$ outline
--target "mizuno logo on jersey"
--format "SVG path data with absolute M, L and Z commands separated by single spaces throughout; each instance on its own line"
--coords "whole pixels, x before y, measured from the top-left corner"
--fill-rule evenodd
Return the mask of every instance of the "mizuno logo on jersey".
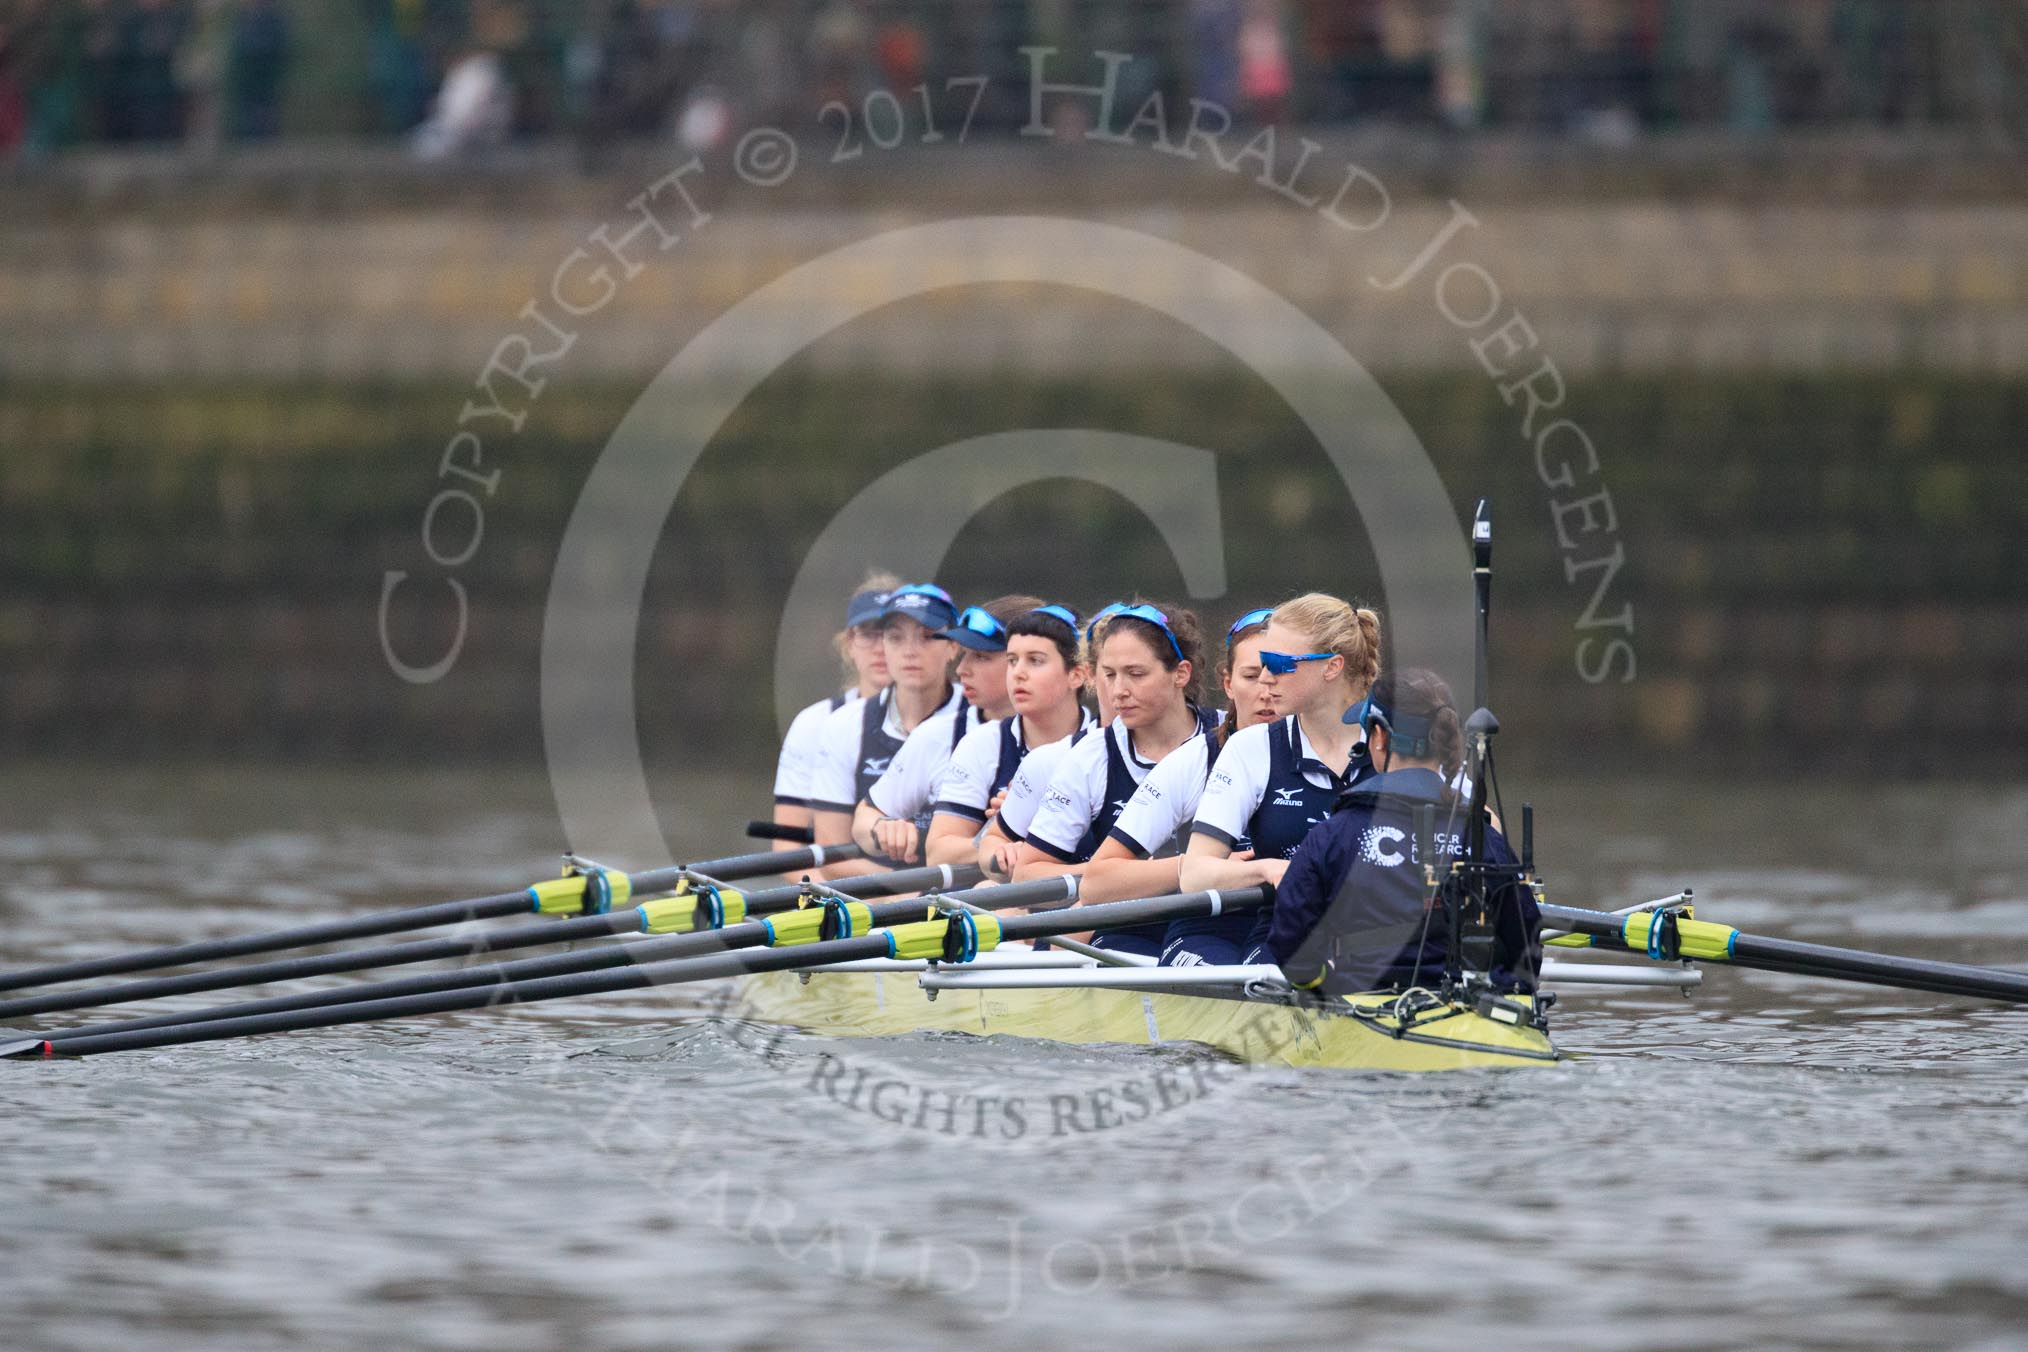
M 1281 807 L 1302 807 L 1301 789 L 1278 788 L 1274 790 L 1276 796 L 1272 806 Z
M 881 775 L 886 773 L 892 757 L 869 757 L 864 760 L 862 773 L 869 775 Z

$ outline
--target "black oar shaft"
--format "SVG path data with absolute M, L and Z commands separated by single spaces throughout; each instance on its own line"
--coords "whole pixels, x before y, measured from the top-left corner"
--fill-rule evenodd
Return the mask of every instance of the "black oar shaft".
M 1728 955 L 1703 959 L 1780 973 L 1851 981 L 2018 1003 L 2028 1003 L 2028 973 L 1983 966 L 1868 952 L 1824 945 L 1733 932 Z M 1546 904 L 1540 908 L 1544 922 L 1604 939 L 1616 947 L 1635 948 L 1624 940 L 1627 917 Z
M 351 1001 L 342 1005 L 243 1016 L 123 1032 L 80 1031 L 58 1042 L 44 1037 L 8 1045 L 0 1053 L 15 1057 L 34 1053 L 88 1056 L 268 1034 L 342 1026 L 581 995 L 594 995 L 834 963 L 888 956 L 886 933 L 779 949 L 755 949 L 766 933 L 758 922 L 691 934 L 679 934 L 595 954 L 605 960 L 600 969 L 510 981 L 496 968 L 484 985 Z M 982 904 L 1040 904 L 1066 896 L 1069 885 L 1059 877 L 954 896 Z M 1090 909 L 1098 924 L 1130 924 L 1153 917 L 1145 902 L 1119 902 Z M 1025 919 L 1056 935 L 1081 927 L 1083 910 L 1057 910 Z M 924 902 L 910 900 L 880 905 L 889 921 L 921 912 Z M 641 962 L 653 944 L 663 956 L 681 950 L 680 956 Z M 700 947 L 716 947 L 716 953 L 696 953 Z
M 713 930 L 673 935 L 567 953 L 299 994 L 100 1024 L 42 1034 L 43 1039 L 60 1047 L 84 1037 L 317 1008 L 508 983 L 756 946 L 766 941 L 766 929 L 756 921 Z M 923 903 L 912 900 L 876 903 L 870 907 L 876 924 L 889 924 L 922 917 Z
M 442 991 L 660 960 L 764 943 L 767 929 L 755 921 L 718 929 L 648 938 L 622 944 L 606 944 L 584 951 L 314 991 L 191 1011 L 181 1011 L 39 1034 L 57 1044 L 81 1036 L 162 1027 Z M 861 897 L 916 891 L 943 881 L 943 870 L 934 867 L 883 874 L 861 875 L 841 881 L 834 890 Z M 748 914 L 760 916 L 794 907 L 802 889 L 792 885 L 747 894 Z M 925 904 L 918 898 L 872 906 L 875 923 L 883 924 L 919 917 Z M 1055 892 L 1037 885 L 1034 901 L 1055 900 Z M 958 870 L 959 877 L 975 882 L 977 870 Z M 575 922 L 565 922 L 537 928 L 555 929 Z
M 67 991 L 0 1001 L 0 1020 L 112 1005 L 384 967 L 477 956 L 488 952 L 590 939 L 639 930 L 640 915 L 632 907 L 602 915 L 551 920 L 470 936 L 422 941 L 284 959 L 241 967 L 216 969 L 78 991 Z M 942 870 L 927 868 L 892 874 L 859 875 L 854 896 L 919 890 L 952 880 Z M 748 911 L 759 914 L 794 906 L 802 891 L 794 884 L 747 894 Z M 522 896 L 522 912 L 527 913 L 528 899 Z
M 1944 961 L 1877 954 L 1815 944 L 1739 934 L 1729 962 L 1765 970 L 1848 980 L 2019 1003 L 2028 1003 L 2028 973 Z
M 158 969 L 414 930 L 529 913 L 530 899 L 525 889 L 478 898 L 381 912 L 276 931 L 141 950 L 0 975 L 0 991 Z M 788 872 L 860 856 L 856 846 L 832 846 L 745 854 L 688 865 L 645 872 L 632 878 L 634 892 L 643 895 L 672 888 L 691 872 L 728 880 L 779 872 Z
M 606 993 L 888 956 L 887 934 L 875 933 L 863 937 L 779 948 L 747 947 L 653 962 L 622 961 L 617 967 L 429 993 L 367 1000 L 276 1015 L 241 1016 L 134 1031 L 108 1033 L 85 1030 L 57 1045 L 44 1038 L 6 1046 L 0 1055 L 48 1054 L 83 1055 L 154 1048 L 276 1032 L 297 1031 L 398 1018 Z M 1116 903 L 1092 908 L 1002 921 L 1039 931 L 1031 937 L 1072 931 L 1090 923 L 1122 926 L 1166 915 L 1202 913 L 1209 907 L 1185 908 L 1190 898 L 1169 898 L 1167 910 L 1142 902 Z M 969 896 L 999 904 L 1034 904 L 1052 899 L 1051 886 L 1067 890 L 1061 878 L 1017 886 L 977 892 Z M 723 943 L 744 925 L 720 931 L 671 938 Z M 920 902 L 895 903 L 913 909 Z
M 1114 929 L 1130 927 L 1162 920 L 1185 919 L 1260 906 L 1268 894 L 1265 888 L 1257 886 L 1224 891 L 1203 891 L 1127 901 L 1105 903 L 1026 916 L 1000 917 L 1002 944 L 1074 932 L 1078 928 Z M 1086 922 L 1079 927 L 1067 923 L 1067 918 L 1082 918 Z

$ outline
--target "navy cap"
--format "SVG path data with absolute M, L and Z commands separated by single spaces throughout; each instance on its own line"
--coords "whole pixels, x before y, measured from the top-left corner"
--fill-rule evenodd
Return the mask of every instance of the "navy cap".
M 883 620 L 893 616 L 903 616 L 915 620 L 934 632 L 948 628 L 956 622 L 958 609 L 948 593 L 933 584 L 909 584 L 898 588 L 888 594 L 880 609 L 879 618 Z
M 960 613 L 953 625 L 936 631 L 934 637 L 951 640 L 970 650 L 985 652 L 1005 652 L 1008 641 L 1008 628 L 989 612 L 981 607 L 969 606 Z
M 872 623 L 881 617 L 882 609 L 890 594 L 888 590 L 866 590 L 854 594 L 847 603 L 845 623 L 848 628 Z
M 1340 720 L 1346 724 L 1357 724 L 1369 732 L 1375 724 L 1389 729 L 1391 741 L 1400 755 L 1414 759 L 1430 755 L 1431 741 L 1430 735 L 1435 721 L 1435 715 L 1396 714 L 1378 701 L 1369 693 L 1367 697 L 1347 710 Z

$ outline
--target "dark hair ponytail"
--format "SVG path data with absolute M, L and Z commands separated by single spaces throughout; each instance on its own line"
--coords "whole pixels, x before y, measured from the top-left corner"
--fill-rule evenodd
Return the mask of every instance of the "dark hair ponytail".
M 1425 667 L 1385 673 L 1372 686 L 1371 699 L 1394 719 L 1428 720 L 1427 749 L 1412 754 L 1405 750 L 1399 752 L 1405 759 L 1436 759 L 1447 786 L 1464 767 L 1464 741 L 1461 721 L 1451 689 L 1441 676 Z M 1397 740 L 1390 725 L 1390 745 Z

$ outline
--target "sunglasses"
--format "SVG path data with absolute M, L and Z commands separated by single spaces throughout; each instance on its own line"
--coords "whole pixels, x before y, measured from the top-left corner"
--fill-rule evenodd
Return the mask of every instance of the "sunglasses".
M 1064 622 L 1071 630 L 1073 635 L 1079 630 L 1080 624 L 1078 616 L 1068 608 L 1062 605 L 1048 604 L 1037 608 L 1028 613 L 1048 616 Z
M 1273 607 L 1252 610 L 1241 616 L 1230 626 L 1226 640 L 1228 647 L 1236 640 L 1242 630 L 1255 625 L 1265 624 L 1273 616 Z
M 1008 631 L 1005 625 L 988 611 L 978 606 L 968 606 L 959 614 L 953 628 L 963 629 L 994 641 L 1004 643 Z
M 1094 643 L 1096 631 L 1108 620 L 1126 609 L 1123 603 L 1116 602 L 1108 604 L 1095 614 L 1085 632 L 1086 644 Z
M 1287 675 L 1295 672 L 1299 664 L 1310 661 L 1327 660 L 1338 655 L 1333 652 L 1314 652 L 1303 654 L 1289 654 L 1277 652 L 1263 651 L 1258 654 L 1263 669 L 1272 674 Z
M 1154 625 L 1167 637 L 1179 662 L 1186 660 L 1181 651 L 1180 644 L 1171 628 L 1164 613 L 1151 605 L 1142 604 L 1131 606 L 1121 606 L 1112 618 L 1130 618 Z

